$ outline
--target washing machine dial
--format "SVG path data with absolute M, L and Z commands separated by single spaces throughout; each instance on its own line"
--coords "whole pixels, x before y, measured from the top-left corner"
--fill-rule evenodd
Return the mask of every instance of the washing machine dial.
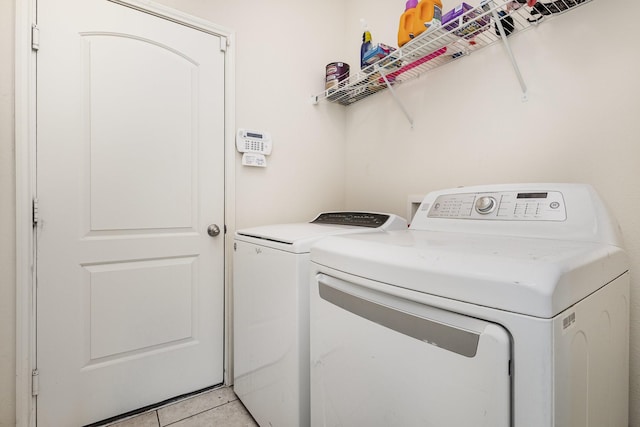
M 492 212 L 496 207 L 497 203 L 495 198 L 490 196 L 484 196 L 477 199 L 475 206 L 476 211 L 480 214 L 488 214 Z

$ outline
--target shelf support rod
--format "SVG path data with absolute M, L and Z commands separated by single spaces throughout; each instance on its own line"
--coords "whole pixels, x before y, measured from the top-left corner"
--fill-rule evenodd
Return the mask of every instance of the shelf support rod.
M 394 100 L 406 117 L 409 122 L 413 130 L 414 124 L 413 120 L 398 97 L 395 91 L 380 66 L 376 64 L 376 69 L 380 74 L 391 94 Z
M 527 100 L 527 87 L 518 66 L 512 51 L 509 43 L 503 26 L 502 21 L 495 8 L 492 8 L 492 15 L 497 27 L 505 49 L 514 69 L 517 78 L 518 78 L 521 88 L 523 94 L 522 98 L 523 102 Z

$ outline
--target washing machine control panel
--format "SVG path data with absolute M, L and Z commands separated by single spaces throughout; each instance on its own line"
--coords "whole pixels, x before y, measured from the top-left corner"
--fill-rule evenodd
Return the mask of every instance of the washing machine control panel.
M 555 191 L 546 191 L 526 192 L 508 191 L 506 192 L 472 193 L 460 194 L 446 194 L 438 196 L 429 209 L 427 216 L 431 218 L 474 219 L 499 220 L 554 221 L 566 221 L 566 209 L 562 193 Z
M 361 212 L 327 212 L 319 214 L 311 223 L 315 223 L 335 225 L 345 225 L 375 228 L 383 226 L 390 219 L 390 215 L 385 214 Z

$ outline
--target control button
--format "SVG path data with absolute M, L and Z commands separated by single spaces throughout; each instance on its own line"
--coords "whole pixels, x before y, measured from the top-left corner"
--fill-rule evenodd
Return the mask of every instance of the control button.
M 475 204 L 475 208 L 477 212 L 484 215 L 490 213 L 495 209 L 496 205 L 496 199 L 492 197 L 488 196 L 483 196 L 478 199 Z
M 549 206 L 551 207 L 549 208 L 555 209 L 559 208 L 560 205 L 559 202 L 555 201 L 553 202 L 551 202 Z

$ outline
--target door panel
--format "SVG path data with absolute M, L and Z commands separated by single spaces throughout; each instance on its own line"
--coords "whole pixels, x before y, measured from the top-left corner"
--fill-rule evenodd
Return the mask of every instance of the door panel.
M 89 147 L 91 158 L 89 180 L 91 187 L 91 229 L 96 230 L 195 227 L 196 198 L 197 168 L 197 131 L 192 113 L 198 106 L 198 70 L 192 59 L 183 56 L 166 46 L 162 46 L 124 34 L 92 35 L 82 35 L 84 50 L 82 65 L 86 80 L 91 83 L 84 102 L 91 114 L 85 119 L 90 130 Z M 164 118 L 161 122 L 157 120 L 159 114 Z M 139 174 L 142 169 L 148 173 Z
M 41 219 L 37 235 L 37 365 L 40 381 L 37 410 L 39 426 L 83 425 L 223 382 L 224 237 L 210 238 L 205 231 L 210 223 L 224 223 L 224 57 L 218 37 L 104 0 L 66 0 L 38 3 L 38 18 L 42 42 L 37 61 L 38 96 L 37 189 Z
M 86 286 L 89 290 L 89 299 L 90 316 L 87 320 L 91 327 L 89 335 L 90 352 L 88 362 L 94 362 L 109 356 L 123 357 L 138 351 L 161 346 L 168 347 L 186 340 L 192 340 L 195 301 L 194 296 L 195 287 L 194 274 L 198 267 L 195 256 L 169 260 L 155 260 L 87 266 Z

